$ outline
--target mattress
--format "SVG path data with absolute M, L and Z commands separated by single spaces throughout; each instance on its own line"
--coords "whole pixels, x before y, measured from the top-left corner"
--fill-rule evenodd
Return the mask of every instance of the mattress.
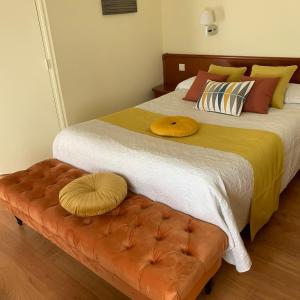
M 111 171 L 119 173 L 126 178 L 134 192 L 142 194 L 154 200 L 159 201 L 185 213 L 214 224 L 222 228 L 229 238 L 229 246 L 224 257 L 226 261 L 235 265 L 238 271 L 247 271 L 252 264 L 239 234 L 248 222 L 253 188 L 253 169 L 247 160 L 236 154 L 205 148 L 180 144 L 147 136 L 97 120 L 92 120 L 87 122 L 72 126 L 62 131 L 55 140 L 53 147 L 54 157 L 90 172 L 104 171 Z M 212 113 L 202 112 L 194 110 L 194 103 L 181 100 L 186 90 L 179 90 L 138 106 L 141 109 L 166 115 L 185 115 L 203 123 L 242 128 L 267 130 L 275 133 L 283 140 L 285 157 L 281 191 L 285 188 L 300 168 L 300 105 L 294 104 L 285 105 L 284 110 L 271 109 L 268 115 L 245 113 L 240 117 L 235 117 Z M 213 187 L 214 198 L 207 186 Z M 207 199 L 206 203 L 198 200 Z

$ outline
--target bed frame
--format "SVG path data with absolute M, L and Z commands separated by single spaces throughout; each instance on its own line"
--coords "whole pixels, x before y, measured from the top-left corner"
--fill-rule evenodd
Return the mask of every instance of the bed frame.
M 169 88 L 172 90 L 180 82 L 197 74 L 198 70 L 202 70 L 207 71 L 211 63 L 224 66 L 242 67 L 246 66 L 248 68 L 246 75 L 250 74 L 252 65 L 255 64 L 273 66 L 279 66 L 298 65 L 298 69 L 294 74 L 291 80 L 292 83 L 300 83 L 300 58 L 269 57 L 240 56 L 205 55 L 176 54 L 167 54 L 169 53 L 163 55 L 164 86 Z M 179 71 L 179 64 L 185 64 L 185 72 Z

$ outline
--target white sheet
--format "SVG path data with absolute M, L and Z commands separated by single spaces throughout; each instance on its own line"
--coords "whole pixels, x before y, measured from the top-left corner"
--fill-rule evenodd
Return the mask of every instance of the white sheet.
M 196 76 L 189 78 L 181 82 L 176 86 L 175 90 L 180 90 L 184 89 L 185 90 L 189 90 L 194 82 L 196 78 Z
M 295 104 L 300 104 L 300 84 L 290 83 L 289 83 L 285 96 L 284 103 Z
M 147 196 L 195 217 L 214 224 L 222 228 L 229 238 L 229 247 L 226 252 L 224 259 L 236 266 L 237 270 L 241 272 L 249 270 L 251 262 L 238 232 L 248 223 L 249 211 L 253 187 L 253 169 L 247 160 L 235 154 L 193 146 L 180 144 L 143 135 L 97 120 L 93 120 L 64 129 L 56 138 L 53 149 L 54 157 L 91 172 L 106 170 L 116 172 L 126 177 L 133 191 Z M 177 114 L 190 116 L 200 122 L 245 128 L 265 129 L 275 132 L 282 138 L 285 148 L 285 171 L 282 186 L 282 190 L 300 168 L 300 106 L 287 104 L 283 110 L 271 109 L 269 115 L 262 115 L 246 113 L 239 118 L 217 114 L 195 111 L 193 107 L 194 103 L 180 100 L 187 90 L 179 90 L 139 106 L 140 108 L 168 115 Z

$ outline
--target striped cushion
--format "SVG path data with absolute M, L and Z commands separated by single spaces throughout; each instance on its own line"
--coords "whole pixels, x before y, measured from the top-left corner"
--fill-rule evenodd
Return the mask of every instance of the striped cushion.
M 253 86 L 255 81 L 235 82 L 217 82 L 208 80 L 204 91 L 201 98 L 198 101 L 196 105 L 196 109 L 206 111 L 221 113 L 236 116 L 240 116 L 246 99 L 250 91 Z

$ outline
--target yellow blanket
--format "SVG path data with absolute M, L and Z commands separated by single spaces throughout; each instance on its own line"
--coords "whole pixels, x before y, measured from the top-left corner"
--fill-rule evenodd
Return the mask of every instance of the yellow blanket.
M 100 120 L 122 127 L 135 132 L 169 140 L 175 142 L 214 149 L 237 154 L 248 160 L 252 166 L 254 175 L 254 188 L 250 216 L 250 222 L 251 238 L 253 239 L 258 231 L 268 222 L 272 215 L 278 208 L 280 190 L 283 171 L 284 148 L 281 139 L 275 134 L 267 131 L 236 128 L 205 124 L 200 124 L 200 129 L 196 134 L 188 137 L 180 138 L 168 138 L 156 136 L 149 131 L 150 123 L 163 115 L 136 108 L 132 108 L 100 118 Z

